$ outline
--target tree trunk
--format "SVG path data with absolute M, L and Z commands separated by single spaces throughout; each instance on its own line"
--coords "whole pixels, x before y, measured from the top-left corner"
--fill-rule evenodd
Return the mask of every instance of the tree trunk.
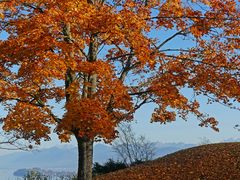
M 86 139 L 75 136 L 77 140 L 78 148 L 78 167 L 77 180 L 92 180 L 92 173 L 93 155 L 93 140 Z

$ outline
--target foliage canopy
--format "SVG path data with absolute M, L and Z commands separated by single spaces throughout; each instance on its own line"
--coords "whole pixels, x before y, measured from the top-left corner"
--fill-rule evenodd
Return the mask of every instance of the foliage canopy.
M 199 111 L 198 95 L 206 95 L 209 100 L 219 102 L 230 106 L 229 99 L 239 102 L 240 98 L 239 70 L 240 66 L 239 55 L 239 36 L 240 32 L 239 19 L 239 2 L 232 0 L 194 0 L 190 1 L 170 0 L 161 1 L 157 0 L 147 1 L 131 0 L 11 0 L 0 1 L 0 31 L 8 37 L 0 42 L 0 93 L 1 103 L 5 108 L 8 114 L 3 119 L 5 131 L 14 133 L 17 137 L 40 143 L 41 139 L 49 140 L 50 128 L 54 125 L 55 129 L 62 141 L 68 141 L 71 134 L 92 139 L 99 137 L 108 140 L 115 138 L 115 128 L 119 122 L 131 120 L 135 111 L 147 103 L 153 103 L 157 106 L 152 115 L 152 122 L 159 122 L 164 123 L 174 121 L 177 114 L 184 118 L 190 113 L 195 114 L 200 121 L 200 126 L 210 126 L 217 131 L 217 120 Z M 52 110 L 57 103 L 64 104 L 65 114 L 61 118 Z M 181 91 L 184 87 L 193 89 L 194 95 L 191 99 L 183 95 Z M 179 47 L 175 45 L 171 46 L 171 42 L 177 41 L 188 42 L 189 46 L 183 45 Z M 164 33 L 165 29 L 169 33 Z

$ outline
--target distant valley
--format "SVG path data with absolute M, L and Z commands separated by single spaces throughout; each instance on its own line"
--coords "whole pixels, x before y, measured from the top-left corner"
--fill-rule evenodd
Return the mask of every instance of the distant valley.
M 20 169 L 40 168 L 44 170 L 48 170 L 68 172 L 72 172 L 76 171 L 77 167 L 77 147 L 69 145 L 62 145 L 49 148 L 34 150 L 30 152 L 20 151 L 22 152 L 16 152 L 9 154 L 0 156 L 0 177 L 4 179 L 15 180 L 17 176 L 13 176 L 13 173 Z M 197 144 L 175 143 L 164 143 L 156 142 L 155 145 L 156 149 L 154 158 L 162 157 L 163 156 L 180 150 L 192 147 L 197 146 Z M 93 161 L 102 164 L 111 158 L 111 159 L 118 160 L 119 158 L 113 150 L 110 145 L 99 143 L 94 145 L 94 156 Z M 233 138 L 235 139 L 227 139 L 222 142 L 239 142 L 240 139 Z
M 63 168 L 76 169 L 77 165 L 77 148 L 72 146 L 58 146 L 49 148 L 36 150 L 29 152 L 16 152 L 8 155 L 0 156 L 0 169 L 12 168 L 16 169 L 17 168 L 30 168 L 34 167 L 45 168 Z M 111 146 L 99 143 L 94 146 L 94 162 L 104 163 L 110 158 L 117 160 L 118 158 L 117 154 L 112 150 Z M 156 143 L 156 153 L 155 157 L 159 157 L 179 150 L 195 146 L 195 144 L 173 143 Z

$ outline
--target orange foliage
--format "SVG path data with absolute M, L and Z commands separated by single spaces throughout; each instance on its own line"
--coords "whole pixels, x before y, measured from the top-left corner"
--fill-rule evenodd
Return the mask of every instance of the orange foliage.
M 1 104 L 5 107 L 8 114 L 4 119 L 4 131 L 13 132 L 26 139 L 35 140 L 38 144 L 43 136 L 47 141 L 51 126 L 55 126 L 61 140 L 67 142 L 72 134 L 93 139 L 97 137 L 112 140 L 115 136 L 115 128 L 119 122 L 133 119 L 133 115 L 143 104 L 154 103 L 157 107 L 152 114 L 152 121 L 164 123 L 174 121 L 178 115 L 185 119 L 189 113 L 193 113 L 200 121 L 200 126 L 210 126 L 217 131 L 217 120 L 199 111 L 198 95 L 206 95 L 209 100 L 231 106 L 229 100 L 240 101 L 239 60 L 239 36 L 240 32 L 239 19 L 239 3 L 233 0 L 219 0 L 209 1 L 205 0 L 185 1 L 174 0 L 160 1 L 144 1 L 128 0 L 124 1 L 72 0 L 8 0 L 0 2 L 0 30 L 9 37 L 0 41 L 0 90 Z M 181 37 L 183 42 L 190 40 L 190 47 L 177 47 L 168 48 L 168 43 L 178 41 Z M 58 102 L 62 105 L 65 113 L 62 117 L 54 113 L 53 108 Z M 190 98 L 181 92 L 183 88 L 193 88 L 194 98 Z M 165 30 L 170 30 L 168 34 L 162 35 Z

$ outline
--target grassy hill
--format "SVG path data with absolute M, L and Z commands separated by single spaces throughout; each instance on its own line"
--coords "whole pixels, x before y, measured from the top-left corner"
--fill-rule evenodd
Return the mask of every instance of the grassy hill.
M 163 157 L 150 162 L 147 162 L 143 164 L 97 177 L 96 180 L 150 180 L 216 180 L 236 180 L 240 179 L 240 143 L 221 143 L 217 144 L 212 144 L 200 146 L 183 150 L 177 152 Z

